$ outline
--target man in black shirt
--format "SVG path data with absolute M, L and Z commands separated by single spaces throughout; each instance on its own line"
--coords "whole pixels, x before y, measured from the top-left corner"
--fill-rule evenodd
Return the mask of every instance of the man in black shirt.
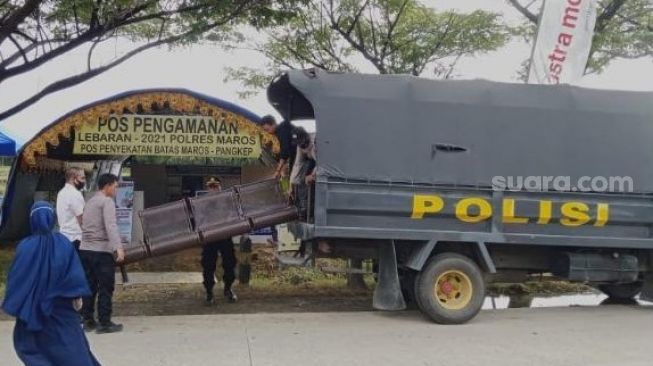
M 275 135 L 279 141 L 280 145 L 280 157 L 279 162 L 275 171 L 275 177 L 279 178 L 286 175 L 292 168 L 296 153 L 296 144 L 294 141 L 295 128 L 289 121 L 285 120 L 278 124 L 273 116 L 267 115 L 262 118 L 261 127 L 267 132 Z

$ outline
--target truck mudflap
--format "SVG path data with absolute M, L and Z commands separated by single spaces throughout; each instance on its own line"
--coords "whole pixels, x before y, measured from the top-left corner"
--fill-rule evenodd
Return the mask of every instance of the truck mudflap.
M 266 180 L 250 184 L 237 186 L 220 192 L 177 201 L 143 210 L 140 215 L 144 236 L 139 245 L 126 248 L 125 263 L 131 263 L 148 258 L 169 254 L 208 243 L 248 233 L 252 230 L 296 220 L 299 216 L 296 207 L 292 206 L 276 180 Z
M 644 276 L 644 285 L 640 294 L 640 299 L 653 302 L 653 272 L 646 272 Z
M 389 241 L 380 245 L 378 251 L 379 264 L 378 277 L 378 282 L 375 289 L 373 297 L 373 305 L 374 309 L 393 311 L 406 309 L 406 304 L 401 289 L 398 272 L 397 261 L 394 241 Z

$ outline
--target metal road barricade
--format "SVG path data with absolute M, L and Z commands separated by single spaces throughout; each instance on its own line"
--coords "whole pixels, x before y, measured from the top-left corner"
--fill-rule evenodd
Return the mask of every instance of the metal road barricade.
M 254 229 L 276 225 L 297 219 L 298 215 L 297 209 L 290 204 L 287 197 L 276 180 L 267 180 L 234 187 L 228 190 L 173 202 L 143 210 L 139 215 L 142 223 L 144 236 L 140 246 L 127 248 L 125 263 L 131 263 L 147 258 L 173 253 L 189 248 L 247 233 Z
M 258 229 L 294 220 L 298 217 L 297 208 L 289 203 L 288 196 L 283 192 L 279 183 L 275 180 L 268 180 L 244 185 L 237 187 L 239 194 L 242 214 L 251 221 L 253 229 Z

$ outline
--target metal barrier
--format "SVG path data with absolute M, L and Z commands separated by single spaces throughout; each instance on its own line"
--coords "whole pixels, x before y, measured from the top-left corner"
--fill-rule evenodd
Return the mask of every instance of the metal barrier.
M 294 220 L 298 215 L 296 207 L 289 204 L 288 197 L 283 191 L 279 183 L 275 180 L 268 180 L 260 182 L 239 186 L 238 189 L 243 217 L 244 216 L 250 219 L 254 229 L 262 228 Z
M 141 246 L 126 248 L 125 263 L 131 263 L 150 257 L 173 253 L 189 248 L 247 233 L 254 229 L 275 225 L 294 220 L 298 217 L 297 209 L 290 204 L 287 197 L 276 180 L 268 180 L 235 187 L 231 189 L 194 198 L 182 200 L 143 210 L 139 215 L 142 223 L 144 237 Z
M 250 223 L 241 213 L 240 205 L 238 195 L 236 189 L 232 189 L 223 192 L 213 193 L 190 199 L 190 206 L 194 216 L 195 224 L 195 228 L 199 233 L 204 243 L 228 238 L 232 236 L 248 232 L 252 229 Z
M 151 256 L 158 256 L 176 252 L 183 249 L 200 244 L 200 238 L 197 232 L 193 230 L 191 217 L 191 213 L 186 200 L 180 200 L 144 210 L 140 213 L 140 217 L 143 229 L 144 237 L 144 245 L 134 248 L 126 252 L 126 261 L 133 262 Z

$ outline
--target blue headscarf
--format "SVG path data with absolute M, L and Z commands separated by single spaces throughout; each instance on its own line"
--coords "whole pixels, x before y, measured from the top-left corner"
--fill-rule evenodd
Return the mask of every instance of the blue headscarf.
M 48 202 L 40 201 L 33 205 L 30 214 L 30 223 L 32 234 L 20 242 L 17 248 L 16 255 L 9 271 L 6 295 L 2 307 L 5 312 L 25 322 L 28 330 L 33 331 L 41 330 L 45 321 L 52 315 L 54 301 L 58 299 L 72 299 L 90 295 L 84 272 L 77 254 L 73 246 L 67 238 L 61 234 L 53 232 L 55 216 L 52 206 Z

